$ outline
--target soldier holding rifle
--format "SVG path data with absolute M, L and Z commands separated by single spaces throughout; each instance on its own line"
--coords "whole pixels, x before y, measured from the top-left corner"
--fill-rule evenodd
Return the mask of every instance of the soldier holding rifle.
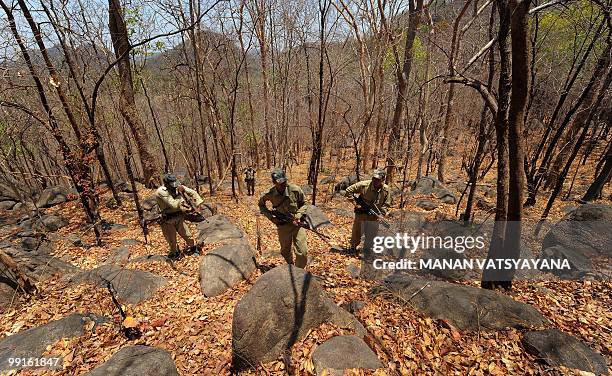
M 177 240 L 177 233 L 184 239 L 191 252 L 197 252 L 197 247 L 188 227 L 185 222 L 185 216 L 201 205 L 203 201 L 197 192 L 181 184 L 174 174 L 164 174 L 163 179 L 163 185 L 158 188 L 155 195 L 157 203 L 161 212 L 161 216 L 160 225 L 164 236 L 169 245 L 170 251 L 167 258 L 175 259 L 180 256 Z
M 386 175 L 385 171 L 381 169 L 377 169 L 373 172 L 371 180 L 366 180 L 358 182 L 350 186 L 346 190 L 346 196 L 354 205 L 355 216 L 352 228 L 352 233 L 350 241 L 350 251 L 359 256 L 357 248 L 361 241 L 362 234 L 365 234 L 364 249 L 364 257 L 368 257 L 372 248 L 373 238 L 377 235 L 379 222 L 381 222 L 388 228 L 388 224 L 381 218 L 387 214 L 388 209 L 391 205 L 391 196 L 389 187 L 384 182 Z
M 305 200 L 305 196 L 302 190 L 299 186 L 288 183 L 285 173 L 282 169 L 275 169 L 271 175 L 274 186 L 259 199 L 258 205 L 261 213 L 276 225 L 282 255 L 288 264 L 294 264 L 294 257 L 293 253 L 295 253 L 295 266 L 303 268 L 307 265 L 307 240 L 304 228 L 300 226 L 300 220 L 306 209 Z M 266 205 L 269 201 L 272 205 L 272 211 Z M 285 220 L 288 217 L 290 221 Z

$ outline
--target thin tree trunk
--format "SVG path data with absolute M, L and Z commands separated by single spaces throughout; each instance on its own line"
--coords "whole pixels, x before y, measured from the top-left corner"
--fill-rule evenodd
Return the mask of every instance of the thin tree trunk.
M 109 24 L 110 34 L 116 57 L 120 59 L 117 65 L 119 73 L 121 91 L 120 110 L 122 115 L 128 124 L 136 145 L 140 157 L 144 178 L 144 184 L 148 187 L 153 187 L 159 183 L 159 178 L 158 174 L 159 170 L 147 139 L 147 133 L 141 119 L 135 102 L 132 73 L 128 51 L 130 47 L 127 29 L 119 0 L 108 0 L 109 8 Z
M 445 118 L 442 133 L 440 156 L 438 164 L 438 180 L 444 183 L 445 176 L 446 160 L 446 156 L 448 152 L 449 140 L 448 141 L 450 127 L 454 119 L 454 106 L 455 84 L 451 82 L 449 88 L 447 100 Z M 454 22 L 449 63 L 449 76 L 451 77 L 455 76 L 455 57 L 456 57 L 460 42 L 458 32 L 459 25 L 471 2 L 471 0 L 467 0 Z
M 500 71 L 498 83 L 498 110 L 496 115 L 495 124 L 497 148 L 497 190 L 495 220 L 491 241 L 487 257 L 489 259 L 503 258 L 503 251 L 505 240 L 508 205 L 508 113 L 511 86 L 510 79 L 510 56 L 508 42 L 510 32 L 511 12 L 504 0 L 496 0 L 497 7 L 500 17 L 498 39 L 498 45 L 500 56 Z M 494 271 L 485 268 L 483 272 L 481 286 L 485 288 L 493 288 L 501 283 Z
M 549 213 L 556 198 L 562 189 L 564 181 L 574 160 L 582 146 L 586 137 L 586 135 L 591 124 L 606 93 L 607 88 L 609 87 L 612 81 L 612 67 L 608 66 L 606 77 L 603 84 L 603 90 L 601 90 L 583 126 L 582 131 L 575 144 L 569 157 L 560 173 L 555 186 L 552 191 L 544 211 L 540 219 L 537 230 L 539 230 L 542 223 L 548 216 Z
M 603 188 L 610 180 L 612 176 L 612 148 L 609 147 L 605 157 L 605 163 L 603 167 L 594 180 L 583 197 L 582 200 L 586 202 L 601 198 L 602 194 Z
M 530 0 L 510 0 L 509 4 L 512 12 L 511 21 L 512 61 L 512 85 L 508 124 L 509 176 L 508 193 L 508 211 L 504 250 L 505 258 L 515 259 L 520 258 L 522 226 L 522 209 L 525 177 L 524 164 L 524 150 L 523 131 L 526 105 L 529 93 L 529 38 L 528 15 Z M 510 269 L 502 273 L 506 287 L 511 287 L 511 282 L 514 277 L 516 270 Z
M 401 132 L 403 110 L 406 97 L 409 77 L 412 66 L 414 52 L 413 47 L 418 27 L 420 23 L 421 14 L 423 6 L 423 0 L 409 0 L 409 24 L 407 31 L 403 63 L 400 70 L 399 61 L 396 73 L 398 89 L 389 138 L 387 154 L 387 175 L 386 179 L 387 183 L 391 183 L 393 179 L 395 167 L 395 160 L 397 152 L 397 148 L 400 140 Z

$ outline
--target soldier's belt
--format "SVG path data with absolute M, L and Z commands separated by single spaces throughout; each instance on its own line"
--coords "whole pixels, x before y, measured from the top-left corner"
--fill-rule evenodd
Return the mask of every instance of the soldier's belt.
M 161 218 L 162 216 L 162 220 L 169 220 L 177 218 L 183 215 L 183 212 L 181 211 L 176 211 L 178 212 L 166 213 L 162 213 Z

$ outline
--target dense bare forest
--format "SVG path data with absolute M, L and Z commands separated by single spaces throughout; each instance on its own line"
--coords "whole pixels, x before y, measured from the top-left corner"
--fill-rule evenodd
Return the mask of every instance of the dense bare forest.
M 88 371 L 114 355 L 95 343 L 116 349 L 133 340 L 128 329 L 146 333 L 137 343 L 167 349 L 176 363 L 158 374 L 211 374 L 248 371 L 254 374 L 326 374 L 325 358 L 363 357 L 350 368 L 378 369 L 375 374 L 536 374 L 579 369 L 597 374 L 610 371 L 610 248 L 612 153 L 612 25 L 610 0 L 214 0 L 74 0 L 0 0 L 0 225 L 0 256 L 6 288 L 3 307 L 5 342 L 20 331 L 75 312 L 96 314 L 86 319 L 101 330 L 87 330 L 83 352 L 77 355 L 75 335 L 61 335 L 40 349 L 22 354 L 0 341 L 0 370 L 7 370 L 8 360 L 42 356 L 44 351 L 62 355 L 64 366 L 54 371 L 69 375 Z M 477 306 L 478 325 L 429 311 L 419 299 L 441 281 L 403 288 L 392 300 L 381 298 L 372 279 L 352 277 L 347 256 L 325 238 L 346 245 L 344 196 L 349 185 L 368 178 L 379 168 L 393 199 L 391 217 L 402 223 L 415 211 L 423 220 L 474 229 L 477 223 L 491 223 L 486 259 L 521 259 L 525 236 L 534 237 L 538 253 L 564 258 L 582 272 L 569 282 L 559 275 L 534 283 L 516 277 L 514 268 L 442 287 L 432 295 L 464 286 L 489 294 L 536 306 L 520 309 L 500 300 L 490 311 L 516 311 L 521 320 L 481 324 Z M 270 225 L 256 213 L 256 202 L 247 195 L 243 173 L 248 166 L 257 169 L 257 196 L 268 191 L 272 169 L 281 168 L 306 194 L 308 203 L 320 206 L 336 226 L 323 238 L 311 236 L 308 271 L 349 312 L 338 313 L 321 302 L 308 303 L 331 312 L 326 319 L 302 317 L 287 338 L 284 353 L 245 351 L 236 336 L 240 308 L 264 277 L 282 286 L 274 260 L 279 257 Z M 142 258 L 166 253 L 164 238 L 152 219 L 153 189 L 168 183 L 166 172 L 194 189 L 207 203 L 207 220 L 197 225 L 197 243 L 206 255 L 222 238 L 207 241 L 212 227 L 232 226 L 255 247 L 256 272 L 215 300 L 205 292 L 204 263 L 192 258 L 171 262 Z M 544 340 L 584 347 L 585 356 L 544 354 L 537 344 L 543 331 L 524 331 L 551 324 L 564 330 Z M 355 333 L 374 356 L 337 353 L 313 355 L 333 337 Z M 111 282 L 119 275 L 138 271 L 139 298 L 130 302 Z M 158 274 L 170 281 L 151 301 L 165 301 L 166 309 L 143 302 L 142 290 L 162 287 Z M 86 301 L 76 302 L 87 290 L 82 280 L 104 282 Z M 197 308 L 178 309 L 179 285 Z M 74 273 L 114 266 L 103 277 Z M 570 324 L 572 313 L 553 306 L 572 306 L 584 320 Z M 464 361 L 456 358 L 463 347 L 478 346 Z M 569 236 L 574 222 L 587 223 L 587 229 Z M 146 265 L 136 269 L 122 269 L 130 259 Z M 110 250 L 120 246 L 135 246 L 124 255 Z M 579 268 L 604 265 L 597 275 Z M 153 369 L 133 368 L 134 374 L 154 374 Z M 109 367 L 96 374 L 124 374 Z M 197 314 L 203 326 L 190 323 L 189 317 Z M 225 214 L 223 226 L 209 219 Z M 154 353 L 155 361 L 164 362 L 165 354 Z M 589 252 L 573 253 L 587 243 Z M 396 285 L 386 280 L 387 295 Z M 404 308 L 417 316 L 404 318 Z M 576 298 L 571 291 L 589 292 Z

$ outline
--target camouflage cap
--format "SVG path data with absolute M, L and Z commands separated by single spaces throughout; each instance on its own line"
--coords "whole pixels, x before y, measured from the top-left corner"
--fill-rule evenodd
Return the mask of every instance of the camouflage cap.
M 163 181 L 164 185 L 168 187 L 176 188 L 181 185 L 180 184 L 180 183 L 175 175 L 170 173 L 167 173 L 163 175 Z
M 384 180 L 386 176 L 386 171 L 383 169 L 375 169 L 372 174 L 372 178 L 375 179 Z
M 275 182 L 282 183 L 287 182 L 287 178 L 284 171 L 282 169 L 276 168 L 278 169 L 274 169 L 271 174 L 272 180 Z

